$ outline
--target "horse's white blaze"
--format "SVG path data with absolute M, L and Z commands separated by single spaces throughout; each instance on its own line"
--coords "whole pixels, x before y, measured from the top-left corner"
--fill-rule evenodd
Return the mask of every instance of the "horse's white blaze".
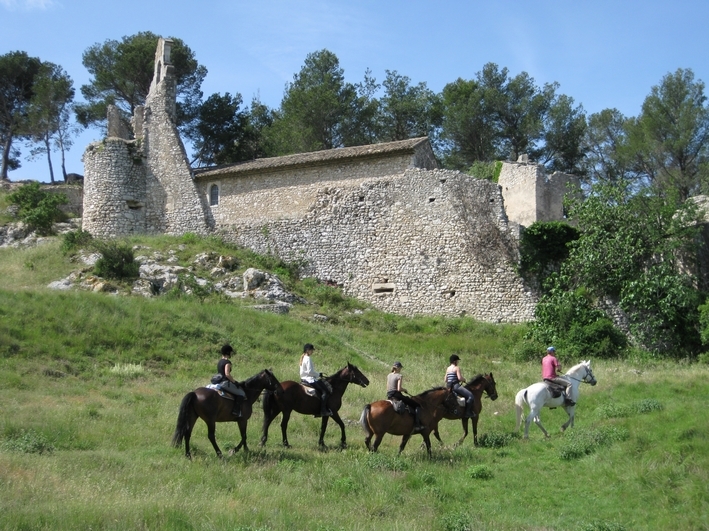
M 562 431 L 569 427 L 574 427 L 575 406 L 564 406 L 564 397 L 552 398 L 547 386 L 544 382 L 539 382 L 519 391 L 515 398 L 516 420 L 516 430 L 520 430 L 521 420 L 525 405 L 531 409 L 525 420 L 525 427 L 524 438 L 528 438 L 529 427 L 532 421 L 541 429 L 545 436 L 550 436 L 540 421 L 540 413 L 543 407 L 564 407 L 569 417 L 568 421 L 562 425 Z M 590 360 L 579 363 L 572 368 L 564 375 L 572 382 L 570 397 L 574 402 L 578 402 L 580 382 L 584 381 L 594 386 L 596 382 L 590 366 Z

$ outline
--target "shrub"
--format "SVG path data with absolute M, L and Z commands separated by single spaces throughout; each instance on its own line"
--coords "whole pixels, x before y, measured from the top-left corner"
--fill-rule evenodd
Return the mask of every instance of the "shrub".
M 475 479 L 481 479 L 485 480 L 492 479 L 494 476 L 492 471 L 489 466 L 483 464 L 479 465 L 475 465 L 468 467 L 467 472 L 468 476 Z
M 482 434 L 479 438 L 478 443 L 479 447 L 490 448 L 501 448 L 510 444 L 515 438 L 519 437 L 519 434 L 514 433 L 490 432 Z
M 560 457 L 564 460 L 568 460 L 577 459 L 594 452 L 601 447 L 607 446 L 615 442 L 620 442 L 626 440 L 629 436 L 628 431 L 622 428 L 611 426 L 601 428 L 575 431 L 569 434 L 567 440 L 564 445 L 560 448 Z
M 471 517 L 463 511 L 456 511 L 451 513 L 444 515 L 442 519 L 443 529 L 446 531 L 473 531 L 474 527 Z
M 8 195 L 8 201 L 19 207 L 17 215 L 28 227 L 41 235 L 47 235 L 52 233 L 52 226 L 54 222 L 66 219 L 65 214 L 59 209 L 59 205 L 66 204 L 68 200 L 65 194 L 55 194 L 42 190 L 39 183 L 34 182 L 23 186 Z
M 81 230 L 71 231 L 64 234 L 62 238 L 61 250 L 64 255 L 67 255 L 87 246 L 91 243 L 93 239 L 92 235 L 89 232 Z
M 579 230 L 563 221 L 553 221 L 551 222 L 535 222 L 522 232 L 520 243 L 520 266 L 523 274 L 527 273 L 537 276 L 542 275 L 551 265 L 560 263 L 567 258 L 569 254 L 568 243 L 579 238 Z
M 21 432 L 10 434 L 2 443 L 2 449 L 24 453 L 35 453 L 40 454 L 53 452 L 54 447 L 43 434 L 30 430 L 26 431 L 22 430 Z
M 94 273 L 98 276 L 105 278 L 119 279 L 133 279 L 139 277 L 139 270 L 140 264 L 134 260 L 134 253 L 132 248 L 125 243 L 118 242 L 113 240 L 106 241 L 98 240 L 94 240 L 93 246 L 101 256 L 96 262 L 94 269 Z

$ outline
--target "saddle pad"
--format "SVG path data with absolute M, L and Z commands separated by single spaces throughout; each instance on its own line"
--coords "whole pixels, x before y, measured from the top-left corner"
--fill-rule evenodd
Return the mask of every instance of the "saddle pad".
M 312 387 L 310 387 L 301 383 L 301 386 L 307 395 L 315 397 L 319 397 L 318 396 L 316 389 Z
M 214 390 L 220 395 L 220 397 L 230 400 L 234 400 L 234 396 L 230 394 L 225 392 L 220 388 L 218 384 L 210 384 L 205 386 L 206 388 Z

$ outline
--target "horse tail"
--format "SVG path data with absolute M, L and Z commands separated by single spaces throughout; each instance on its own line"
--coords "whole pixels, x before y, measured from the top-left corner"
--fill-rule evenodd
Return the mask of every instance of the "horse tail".
M 523 410 L 524 404 L 527 403 L 527 389 L 521 389 L 517 394 L 515 398 L 516 422 L 516 430 L 520 429 Z
M 367 404 L 363 410 L 359 421 L 367 437 L 369 437 L 373 434 L 370 428 L 369 423 L 369 417 L 371 410 L 371 404 Z
M 172 445 L 175 447 L 180 447 L 185 436 L 189 433 L 191 428 L 189 414 L 193 407 L 193 404 L 196 399 L 196 395 L 195 392 L 190 392 L 185 395 L 180 405 L 176 427 L 172 440 Z

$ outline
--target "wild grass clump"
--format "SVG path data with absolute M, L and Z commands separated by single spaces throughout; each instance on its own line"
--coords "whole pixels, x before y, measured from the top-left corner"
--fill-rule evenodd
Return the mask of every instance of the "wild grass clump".
M 470 478 L 486 480 L 493 479 L 494 475 L 492 470 L 489 466 L 482 464 L 469 466 L 467 470 L 467 474 Z
M 0 444 L 0 448 L 4 450 L 29 454 L 42 454 L 54 452 L 54 447 L 44 435 L 33 430 L 21 430 L 16 432 L 10 432 Z
M 488 432 L 482 434 L 478 439 L 478 446 L 484 448 L 501 448 L 507 446 L 514 440 L 519 438 L 519 434 L 515 432 L 510 432 L 506 433 L 500 432 Z
M 626 527 L 621 524 L 616 522 L 611 522 L 596 521 L 585 524 L 581 531 L 626 531 Z
M 620 418 L 629 417 L 638 414 L 648 413 L 663 410 L 664 406 L 656 399 L 645 399 L 629 404 L 624 404 L 610 403 L 601 405 L 596 411 L 599 418 Z
M 441 519 L 442 527 L 444 531 L 474 531 L 474 521 L 468 513 L 457 509 L 456 511 L 446 514 Z
M 145 374 L 145 369 L 142 364 L 126 363 L 118 363 L 108 370 L 112 374 L 124 377 L 134 377 L 139 376 Z
M 364 464 L 369 468 L 375 470 L 398 471 L 403 471 L 408 469 L 408 463 L 399 457 L 395 457 L 379 452 L 377 453 L 368 453 L 364 460 Z
M 592 429 L 585 429 L 575 430 L 567 435 L 568 439 L 564 443 L 560 449 L 560 456 L 562 460 L 570 460 L 577 459 L 595 452 L 600 448 L 617 442 L 626 441 L 629 437 L 629 432 L 625 429 L 613 426 L 609 426 Z

